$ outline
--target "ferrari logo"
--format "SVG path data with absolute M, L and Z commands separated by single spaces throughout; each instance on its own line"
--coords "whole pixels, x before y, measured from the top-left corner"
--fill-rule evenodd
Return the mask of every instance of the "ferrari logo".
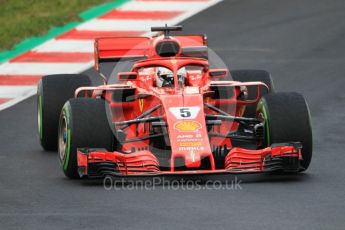
M 144 103 L 144 99 L 140 98 L 142 99 L 139 99 L 139 107 L 141 113 L 143 111 Z

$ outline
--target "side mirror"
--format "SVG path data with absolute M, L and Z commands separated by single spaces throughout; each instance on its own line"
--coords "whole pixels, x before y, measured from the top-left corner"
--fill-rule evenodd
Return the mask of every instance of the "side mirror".
M 132 81 L 136 80 L 138 75 L 137 72 L 119 72 L 118 75 L 118 79 L 121 81 Z
M 226 69 L 211 69 L 210 71 L 209 69 L 209 73 L 208 71 L 210 77 L 215 78 L 225 78 L 228 74 L 228 70 Z

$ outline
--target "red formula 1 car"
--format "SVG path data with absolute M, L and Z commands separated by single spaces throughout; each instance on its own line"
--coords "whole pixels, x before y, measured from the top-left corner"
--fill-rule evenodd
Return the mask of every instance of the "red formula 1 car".
M 95 41 L 95 67 L 104 83 L 94 88 L 86 75 L 52 75 L 43 77 L 38 86 L 38 125 L 40 141 L 45 150 L 58 150 L 62 168 L 67 177 L 73 178 L 86 177 L 102 177 L 106 175 L 125 176 L 180 174 L 244 173 L 254 173 L 278 171 L 285 172 L 299 172 L 308 169 L 312 155 L 312 135 L 309 111 L 304 97 L 296 93 L 275 93 L 269 73 L 261 70 L 239 70 L 229 71 L 225 68 L 217 68 L 208 55 L 207 40 L 205 35 L 170 35 L 171 31 L 182 30 L 181 26 L 151 28 L 161 34 L 151 37 L 132 37 L 100 38 Z

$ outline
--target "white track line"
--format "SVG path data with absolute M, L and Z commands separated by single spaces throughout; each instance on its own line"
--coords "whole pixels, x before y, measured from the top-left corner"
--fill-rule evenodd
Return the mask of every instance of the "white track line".
M 37 90 L 37 88 L 35 85 L 34 88 L 31 89 L 26 92 L 27 93 L 23 95 L 18 97 L 14 98 L 11 100 L 2 104 L 0 104 L 0 111 L 10 107 L 30 97 L 36 94 Z
M 124 10 L 146 11 L 179 11 L 183 10 L 196 11 L 200 9 L 201 8 L 208 7 L 220 1 L 216 1 L 200 2 L 171 2 L 164 0 L 160 1 L 146 2 L 134 1 L 130 2 L 120 7 L 119 9 Z
M 3 75 L 45 75 L 54 74 L 67 73 L 65 74 L 72 73 L 79 73 L 83 71 L 84 71 L 92 66 L 94 62 L 92 61 L 93 62 L 83 63 L 8 63 L 2 64 L 0 67 L 0 73 Z
M 77 27 L 78 30 L 87 30 L 100 31 L 98 30 L 107 31 L 112 31 L 116 30 L 121 31 L 149 31 L 152 25 L 153 26 L 160 26 L 164 25 L 167 21 L 155 20 L 122 20 L 98 19 L 94 19 L 84 23 Z
M 0 98 L 13 98 L 26 96 L 32 92 L 32 90 L 37 90 L 37 87 L 35 86 L 0 86 Z
M 93 53 L 94 51 L 94 40 L 73 40 L 63 39 L 55 40 L 57 39 L 52 39 L 33 49 L 33 51 L 42 52 L 89 52 Z
M 36 94 L 37 88 L 36 86 L 0 86 L 0 98 L 7 98 L 12 99 L 6 103 L 0 104 L 0 110 L 2 110 L 10 107 Z

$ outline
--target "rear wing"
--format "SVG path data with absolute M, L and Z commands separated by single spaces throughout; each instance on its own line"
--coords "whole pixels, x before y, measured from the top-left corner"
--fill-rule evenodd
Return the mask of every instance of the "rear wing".
M 99 70 L 99 64 L 103 62 L 116 62 L 123 58 L 140 58 L 146 56 L 146 52 L 149 47 L 151 38 L 147 37 L 111 37 L 107 38 L 99 38 L 95 40 L 95 66 L 96 70 Z
M 99 66 L 102 62 L 117 62 L 123 59 L 137 59 L 144 58 L 148 57 L 148 53 L 151 44 L 152 38 L 148 37 L 110 37 L 106 38 L 99 38 L 95 40 L 95 68 L 98 72 Z M 191 57 L 200 57 L 207 58 L 207 39 L 205 35 L 175 35 L 174 38 L 178 40 L 181 46 L 182 51 L 180 56 Z

